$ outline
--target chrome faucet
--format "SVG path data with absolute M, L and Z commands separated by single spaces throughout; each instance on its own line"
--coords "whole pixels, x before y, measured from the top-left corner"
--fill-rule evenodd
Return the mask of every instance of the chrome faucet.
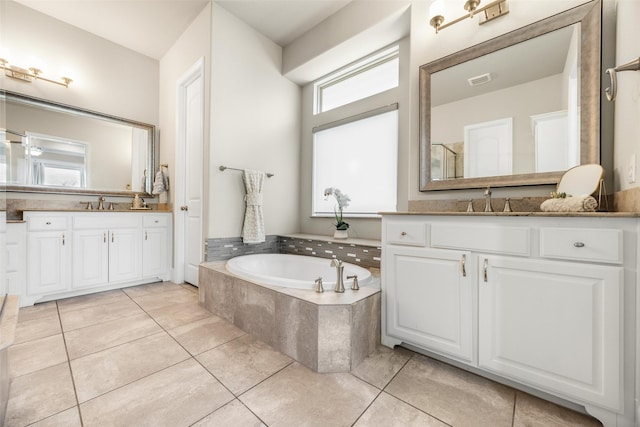
M 105 209 L 104 206 L 105 197 L 103 196 L 99 196 L 99 202 L 97 208 L 99 210 L 103 210 Z
M 484 192 L 485 200 L 485 207 L 484 212 L 493 212 L 492 206 L 491 203 L 491 194 L 492 194 L 489 184 Z
M 336 267 L 337 276 L 336 283 L 334 290 L 336 292 L 341 293 L 345 292 L 343 277 L 344 267 L 342 261 L 336 258 L 331 260 L 331 267 Z

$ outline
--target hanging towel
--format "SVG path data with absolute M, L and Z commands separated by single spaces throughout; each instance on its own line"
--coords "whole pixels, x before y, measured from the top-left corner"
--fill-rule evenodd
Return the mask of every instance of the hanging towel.
M 169 191 L 169 179 L 168 177 L 161 168 L 156 174 L 153 185 L 152 194 L 160 194 Z
M 243 227 L 241 235 L 244 243 L 260 243 L 265 242 L 265 236 L 264 223 L 262 209 L 262 189 L 264 180 L 266 175 L 264 172 L 248 170 L 243 170 L 243 179 L 246 191 L 245 200 L 246 204 L 246 208 Z

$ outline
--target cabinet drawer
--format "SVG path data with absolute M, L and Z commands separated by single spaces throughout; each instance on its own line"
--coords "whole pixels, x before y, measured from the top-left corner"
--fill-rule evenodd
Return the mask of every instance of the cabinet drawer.
M 426 224 L 422 223 L 400 222 L 387 223 L 386 229 L 387 233 L 386 239 L 388 243 L 415 246 L 425 246 L 426 240 Z
M 496 253 L 524 256 L 530 255 L 530 238 L 531 230 L 527 227 L 514 227 L 486 225 L 482 224 L 476 225 L 467 225 L 456 223 L 449 224 L 431 224 L 431 239 L 430 243 L 432 247 Z
M 143 221 L 143 225 L 145 228 L 154 227 L 167 227 L 169 224 L 169 215 L 163 214 L 153 214 L 149 215 L 145 215 Z
M 138 228 L 140 223 L 138 214 L 134 213 L 95 213 L 82 216 L 75 216 L 73 219 L 73 229 L 102 229 L 125 228 Z
M 28 231 L 50 231 L 63 230 L 67 229 L 69 221 L 68 217 L 63 215 L 57 216 L 29 216 L 27 220 L 28 226 Z
M 619 264 L 623 264 L 623 241 L 622 230 L 609 229 L 540 228 L 540 257 L 555 258 L 582 261 L 587 261 Z

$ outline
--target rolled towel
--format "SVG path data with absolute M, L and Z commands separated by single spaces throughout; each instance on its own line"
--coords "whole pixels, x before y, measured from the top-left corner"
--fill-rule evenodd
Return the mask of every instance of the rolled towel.
M 167 191 L 168 191 L 168 179 L 162 170 L 158 170 L 155 177 L 153 185 L 152 194 L 158 195 Z
M 598 203 L 592 196 L 572 196 L 564 198 L 554 198 L 545 200 L 540 207 L 542 211 L 549 212 L 592 212 L 596 210 Z

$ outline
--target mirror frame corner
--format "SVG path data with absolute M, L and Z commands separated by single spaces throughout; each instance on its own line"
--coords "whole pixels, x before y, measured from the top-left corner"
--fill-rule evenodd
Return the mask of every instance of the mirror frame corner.
M 419 191 L 448 190 L 482 188 L 487 186 L 502 187 L 555 184 L 560 180 L 564 171 L 501 176 L 442 180 L 431 180 L 431 136 L 431 91 L 430 78 L 431 74 L 459 64 L 576 23 L 581 23 L 580 66 L 581 113 L 580 118 L 580 164 L 600 163 L 600 127 L 601 35 L 601 0 L 594 0 L 471 47 L 420 66 L 419 71 L 419 128 L 420 142 Z

